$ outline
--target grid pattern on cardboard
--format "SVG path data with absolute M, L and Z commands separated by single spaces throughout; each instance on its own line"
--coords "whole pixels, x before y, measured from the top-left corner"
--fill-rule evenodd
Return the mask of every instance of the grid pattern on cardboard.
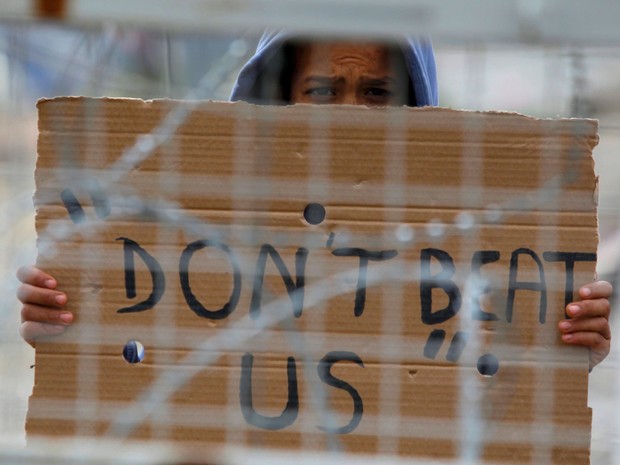
M 254 107 L 245 104 L 151 103 L 67 99 L 41 103 L 37 194 L 40 262 L 66 287 L 79 319 L 69 332 L 37 348 L 37 376 L 28 423 L 29 433 L 116 436 L 242 445 L 480 460 L 503 463 L 587 463 L 590 417 L 586 404 L 588 355 L 558 345 L 556 326 L 564 311 L 566 263 L 543 253 L 556 251 L 590 253 L 596 250 L 596 224 L 590 154 L 597 128 L 588 122 L 542 122 L 516 116 L 450 112 L 443 110 Z M 544 267 L 548 298 L 543 319 L 540 291 L 518 290 L 511 319 L 505 311 L 511 259 L 521 266 L 514 280 L 538 282 Z M 450 275 L 431 292 L 431 311 L 422 322 L 420 278 L 441 276 Z M 136 339 L 146 347 L 143 363 L 127 364 L 121 356 L 125 342 Z M 442 311 L 450 285 L 458 288 L 462 304 L 454 318 Z M 591 280 L 593 263 L 575 263 L 575 283 Z M 158 302 L 151 308 L 118 312 L 150 298 Z M 165 291 L 155 296 L 155 279 L 165 280 Z M 519 159 L 505 139 L 520 141 Z M 444 254 L 450 256 L 456 270 L 451 274 Z M 312 203 L 319 218 L 305 216 Z M 124 270 L 133 259 L 135 276 Z M 377 252 L 361 258 L 360 249 Z

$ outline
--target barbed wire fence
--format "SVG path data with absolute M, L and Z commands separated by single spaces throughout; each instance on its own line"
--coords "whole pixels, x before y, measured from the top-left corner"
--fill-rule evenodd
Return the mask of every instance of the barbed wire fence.
M 52 93 L 56 88 L 88 95 L 99 95 L 112 89 L 120 94 L 125 92 L 124 84 L 134 79 L 139 79 L 140 73 L 128 75 L 124 69 L 116 74 L 119 44 L 123 42 L 124 30 L 115 25 L 94 32 L 72 31 L 68 34 L 73 45 L 71 53 L 53 59 L 53 49 L 36 41 L 33 25 L 26 23 L 18 25 L 5 24 L 6 35 L 4 42 L 7 69 L 13 86 L 9 92 L 9 111 L 16 111 L 24 101 L 31 103 L 33 96 L 25 96 L 29 89 L 26 80 L 31 72 L 25 69 L 26 60 L 34 60 L 35 64 L 63 62 L 64 71 L 52 86 Z M 214 97 L 220 99 L 225 96 L 236 71 L 252 51 L 257 30 L 253 28 L 253 33 L 246 37 L 239 35 L 227 37 L 217 43 L 222 59 L 210 64 L 208 72 L 183 95 L 176 94 L 172 66 L 174 53 L 170 33 L 156 35 L 155 43 L 159 41 L 160 58 L 163 64 L 158 77 L 151 88 L 148 83 L 145 98 L 156 97 L 187 97 L 188 101 Z M 620 54 L 607 47 L 593 52 L 585 46 L 575 48 L 566 54 L 565 49 L 551 48 L 544 53 L 565 57 L 569 64 L 567 73 L 574 74 L 568 85 L 573 87 L 564 101 L 569 108 L 564 116 L 591 116 L 592 102 L 588 100 L 589 82 L 588 58 L 611 55 L 618 59 Z M 31 221 L 31 191 L 17 190 L 17 194 L 12 194 L 14 187 L 7 187 L 4 196 L 12 200 L 3 203 L 3 217 L 5 221 L 3 236 L 11 242 L 5 261 L 8 265 L 7 277 L 4 281 L 5 301 L 10 302 L 11 295 L 15 295 L 16 280 L 9 276 L 24 260 L 24 255 L 15 250 L 23 246 L 14 225 Z M 155 131 L 142 137 L 124 156 L 112 172 L 121 175 L 128 169 L 123 165 L 132 166 L 136 161 L 148 157 L 172 135 L 192 109 L 191 104 L 174 108 Z M 148 199 L 142 199 L 137 203 L 127 204 L 126 198 L 111 197 L 112 206 L 123 210 L 132 209 L 143 211 L 150 219 L 155 215 L 161 222 L 172 221 L 192 231 L 196 228 L 202 229 L 205 225 L 196 222 L 193 218 L 169 217 L 164 205 L 154 203 Z M 183 379 L 177 378 L 171 383 L 166 383 L 162 391 L 155 382 L 150 395 L 144 397 L 150 401 L 147 406 L 136 403 L 135 408 L 126 411 L 119 424 L 126 425 L 136 422 L 172 393 L 166 389 L 176 389 L 182 385 Z M 604 363 L 593 376 L 601 379 L 604 386 L 601 390 L 606 396 L 605 404 L 599 404 L 599 408 L 615 412 L 620 401 L 620 393 L 609 387 L 618 385 L 616 371 L 616 358 L 613 353 L 609 360 Z M 616 416 L 612 414 L 602 420 L 607 424 L 600 429 L 602 437 L 593 437 L 593 448 L 600 447 L 599 463 L 613 463 L 618 454 L 615 449 L 617 425 Z M 478 86 L 488 84 L 479 68 L 491 60 L 492 51 L 482 46 L 478 51 L 469 53 L 469 58 L 477 58 L 469 68 L 469 91 L 476 90 Z M 610 190 L 605 195 L 599 208 L 608 223 L 607 228 L 612 229 L 618 225 L 617 192 Z M 488 211 L 488 216 L 500 222 L 507 220 L 506 212 L 524 208 L 524 198 L 514 198 L 510 205 L 495 205 Z M 215 338 L 204 342 L 205 346 L 199 346 L 193 355 L 201 359 L 196 362 L 203 364 L 208 361 L 202 358 L 209 347 L 215 354 L 222 344 L 229 344 L 232 348 L 242 340 L 222 341 Z M 540 191 L 539 195 L 528 195 L 527 200 L 544 201 L 561 195 L 562 177 Z M 21 181 L 27 176 L 23 171 L 23 162 L 7 151 L 4 165 L 8 167 L 6 181 L 15 173 Z M 607 133 L 614 143 L 609 152 L 620 146 L 617 122 L 602 121 L 600 132 L 603 139 Z M 16 312 L 17 303 L 8 304 L 3 319 L 3 333 L 8 341 L 15 338 L 8 334 L 16 327 L 12 323 L 15 319 L 9 312 Z M 543 31 L 537 26 L 536 9 L 526 8 L 528 21 L 526 30 L 528 35 L 540 38 Z M 34 455 L 22 455 L 6 452 L 6 463 L 38 463 Z M 31 142 L 26 148 L 14 139 L 6 147 L 22 156 L 33 157 Z M 72 90 L 67 88 L 65 82 L 71 78 L 73 68 L 78 69 L 80 86 Z M 358 32 L 367 24 L 361 19 L 357 22 L 346 23 L 345 32 Z M 464 463 L 474 463 L 478 457 L 475 450 L 464 450 L 462 454 Z M 471 217 L 459 217 L 454 220 L 464 230 L 473 225 Z M 375 33 L 385 32 L 385 26 L 379 21 L 373 21 L 371 31 Z M 474 422 L 465 430 L 478 431 L 475 416 L 464 416 Z M 615 270 L 612 264 L 605 270 L 613 280 Z M 437 234 L 438 229 L 431 224 L 427 230 L 430 235 Z M 441 60 L 441 40 L 436 41 L 437 53 Z M 113 191 L 115 179 L 110 178 L 106 187 Z M 273 324 L 279 322 L 278 311 L 270 312 L 274 319 Z M 24 119 L 32 118 L 28 110 L 21 109 Z M 343 14 L 351 11 L 351 5 L 341 6 Z M 25 138 L 33 138 L 33 133 L 27 130 L 23 133 Z M 282 26 L 286 24 L 273 24 L 265 19 L 266 26 Z M 51 35 L 57 27 L 62 31 L 65 26 L 51 26 Z M 405 8 L 402 2 L 393 2 L 396 7 Z M 131 92 L 142 93 L 128 84 Z M 113 6 L 109 6 L 108 12 L 117 13 Z M 375 3 L 365 3 L 361 6 L 369 8 Z M 454 43 L 449 43 L 446 48 L 454 50 Z M 595 411 L 595 422 L 597 401 L 592 398 Z M 274 463 L 276 459 L 272 457 L 264 460 Z M 128 434 L 128 430 L 120 430 L 121 435 Z M 135 462 L 130 459 L 127 463 L 140 463 L 136 457 Z M 395 277 L 386 273 L 381 278 Z M 14 351 L 16 343 L 7 347 Z M 317 292 L 317 299 L 326 297 Z M 239 332 L 240 337 L 252 336 Z M 42 450 L 52 450 L 47 444 Z M 191 23 L 192 30 L 196 29 L 196 23 Z M 4 373 L 15 367 L 9 365 Z M 120 84 L 110 86 L 117 79 Z M 518 2 L 532 5 L 536 2 Z M 468 92 L 467 98 L 471 99 L 472 92 Z M 310 288 L 309 293 L 311 300 L 313 294 Z M 316 396 L 321 404 L 319 392 Z M 122 6 L 118 11 L 126 11 Z M 272 304 L 278 308 L 277 301 Z M 476 100 L 470 100 L 474 106 Z M 29 212 L 25 217 L 23 211 Z

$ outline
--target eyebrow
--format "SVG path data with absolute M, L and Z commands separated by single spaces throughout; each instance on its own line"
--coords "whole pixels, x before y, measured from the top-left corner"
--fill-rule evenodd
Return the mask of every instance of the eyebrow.
M 314 82 L 322 84 L 337 84 L 343 82 L 345 78 L 333 76 L 328 76 L 312 75 L 307 77 L 303 81 L 303 83 L 307 83 Z
M 336 84 L 342 83 L 345 79 L 343 77 L 331 76 L 312 75 L 307 77 L 303 80 L 303 83 Z M 385 85 L 397 85 L 397 80 L 389 76 L 382 77 L 378 78 L 365 76 L 362 76 L 361 81 L 364 85 L 374 85 L 378 86 Z
M 362 78 L 362 82 L 366 85 L 373 85 L 377 86 L 386 85 L 395 85 L 397 84 L 397 80 L 389 76 L 387 76 L 380 78 L 372 78 L 364 76 Z

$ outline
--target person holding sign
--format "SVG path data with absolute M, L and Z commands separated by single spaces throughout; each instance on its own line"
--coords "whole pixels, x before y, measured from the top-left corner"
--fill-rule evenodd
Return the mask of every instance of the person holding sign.
M 435 62 L 432 46 L 427 39 L 408 39 L 401 44 L 387 45 L 378 43 L 337 41 L 301 41 L 283 33 L 266 33 L 259 43 L 256 53 L 242 68 L 231 94 L 231 100 L 241 100 L 261 104 L 344 104 L 374 106 L 437 106 L 438 102 Z M 612 285 L 604 280 L 583 285 L 578 291 L 579 300 L 567 305 L 566 312 L 570 319 L 559 322 L 559 330 L 565 343 L 590 348 L 590 370 L 609 354 L 611 334 L 609 320 Z M 17 294 L 22 303 L 21 314 L 22 319 L 21 336 L 32 345 L 39 336 L 62 333 L 73 320 L 73 314 L 64 310 L 68 297 L 60 290 L 54 277 L 33 266 L 19 268 L 17 275 L 22 283 Z

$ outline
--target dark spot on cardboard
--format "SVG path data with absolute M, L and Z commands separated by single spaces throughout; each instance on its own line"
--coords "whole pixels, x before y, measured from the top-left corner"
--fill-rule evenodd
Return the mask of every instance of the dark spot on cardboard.
M 478 359 L 477 365 L 477 369 L 479 373 L 483 376 L 489 377 L 493 376 L 498 372 L 499 368 L 499 361 L 494 355 L 490 354 L 485 354 Z
M 324 220 L 326 216 L 326 212 L 324 207 L 320 204 L 316 203 L 309 203 L 305 208 L 303 214 L 305 221 L 311 225 L 317 225 L 321 224 Z
M 134 340 L 130 340 L 124 346 L 122 354 L 125 361 L 131 364 L 136 364 L 142 362 L 145 354 L 144 347 L 140 342 Z

